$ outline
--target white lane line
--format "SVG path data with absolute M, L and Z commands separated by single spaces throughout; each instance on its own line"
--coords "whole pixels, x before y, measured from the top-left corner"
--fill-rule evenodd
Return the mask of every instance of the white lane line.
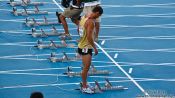
M 159 81 L 175 81 L 175 78 L 168 78 L 170 79 L 166 78 L 133 78 L 136 80 L 150 80 L 154 81 L 152 80 Z M 128 77 L 121 77 L 107 76 L 89 76 L 95 78 L 95 77 L 99 78 L 103 78 L 104 80 L 104 78 L 117 79 L 128 79 Z
M 48 4 L 54 4 L 55 6 L 55 3 L 49 2 L 43 2 L 41 3 Z M 15 2 L 21 2 L 21 0 L 15 0 Z M 3 1 L 8 1 L 9 2 L 11 0 L 0 0 Z
M 166 3 L 152 4 L 154 3 L 150 4 L 146 4 L 134 5 L 106 5 L 104 4 L 101 6 L 106 8 L 107 7 L 129 7 L 130 9 L 130 7 L 134 8 L 137 7 L 135 8 L 140 7 L 149 7 L 147 8 L 151 7 L 150 8 L 154 7 L 161 8 L 173 8 L 175 4 L 174 2 L 170 2 L 172 3 Z
M 126 5 L 113 5 L 107 6 L 109 5 L 104 5 L 103 7 L 104 9 L 111 8 L 157 8 L 161 9 L 159 8 L 166 9 L 171 9 L 175 8 L 174 6 L 134 6 L 130 5 L 132 6 Z
M 46 74 L 34 73 L 23 73 L 11 72 L 13 73 L 9 72 L 11 73 L 2 73 L 0 74 L 5 74 L 18 75 L 26 75 L 39 76 L 66 76 L 68 75 L 64 75 L 62 74 L 63 75 L 53 74 Z
M 16 20 L 8 19 L 10 20 L 0 19 L 0 21 L 5 22 L 15 22 L 24 23 L 26 21 L 24 20 Z
M 134 15 L 130 14 L 123 15 L 115 14 L 117 15 L 113 14 L 112 15 L 106 14 L 105 14 L 101 17 L 110 16 L 108 17 L 113 16 L 124 16 L 122 17 L 127 16 L 168 16 L 175 15 L 175 13 L 155 13 L 153 14 L 132 14 Z
M 33 42 L 21 42 L 7 43 L 0 43 L 0 45 L 5 46 L 31 46 L 31 47 L 36 45 L 37 43 L 37 41 Z M 50 41 L 43 41 L 43 43 L 48 44 L 50 44 Z M 78 40 L 71 40 L 69 41 L 69 40 L 65 42 L 75 42 Z M 56 43 L 60 43 L 62 41 L 53 41 Z M 68 46 L 67 48 L 69 48 Z M 68 44 L 69 44 L 70 43 L 68 43 Z M 72 43 L 72 44 L 73 44 L 74 43 Z M 71 47 L 70 46 L 70 48 L 71 48 Z
M 0 58 L 14 58 L 27 57 L 32 57 L 39 56 L 37 57 L 42 56 L 50 56 L 52 54 L 24 54 L 22 55 L 12 55 L 4 56 L 0 56 Z M 65 54 L 71 55 L 75 55 L 77 53 L 75 52 L 68 52 Z M 62 51 L 61 53 L 57 53 L 57 51 L 55 55 L 59 56 L 57 55 L 63 55 Z
M 151 25 L 142 25 L 140 26 L 147 27 L 153 27 L 166 26 L 175 26 L 175 24 L 155 24 Z M 118 26 L 126 26 L 124 25 L 117 25 L 113 24 L 111 25 L 107 25 L 103 24 L 102 26 L 106 27 L 110 26 L 108 27 L 115 26 L 113 27 Z M 130 25 L 133 26 L 135 25 Z M 136 24 L 135 26 L 137 26 Z
M 45 11 L 48 10 L 46 11 L 51 10 L 58 10 L 60 8 L 39 8 L 40 11 Z M 12 12 L 12 7 L 9 11 L 9 9 L 0 9 L 0 11 L 8 11 Z M 34 11 L 36 9 L 32 8 L 33 9 L 29 8 L 31 9 L 25 9 L 28 11 Z M 19 11 L 20 12 L 25 10 L 23 9 L 17 9 L 17 11 Z
M 175 50 L 166 51 L 162 51 L 150 50 L 134 50 L 128 51 L 124 50 L 120 50 L 118 51 L 108 51 L 111 53 L 116 52 L 120 52 L 124 53 L 122 52 L 126 53 L 137 52 L 160 52 L 173 53 L 175 52 Z
M 64 70 L 62 69 L 66 70 L 67 68 L 68 67 L 64 67 L 60 68 L 49 68 L 35 69 L 31 69 L 17 70 L 10 70 L 0 71 L 0 75 L 2 73 L 7 73 L 18 72 L 22 72 L 35 71 L 43 71 L 48 70 L 46 71 L 53 70 Z M 105 68 L 112 67 L 116 67 L 116 65 L 102 65 L 104 66 L 100 65 L 102 66 L 95 66 L 95 68 Z M 73 69 L 80 69 L 83 67 L 78 67 L 72 66 Z M 80 65 L 79 64 L 79 66 L 80 66 Z
M 117 18 L 122 17 L 120 18 L 125 17 L 139 17 L 154 18 L 158 18 L 156 17 L 163 18 L 174 18 L 175 16 L 174 17 L 175 13 L 165 13 L 163 14 L 147 14 L 133 15 L 105 15 L 101 17 L 104 18 Z M 4 19 L 0 19 L 0 21 L 15 22 L 25 22 L 25 20 L 23 19 L 12 19 L 8 20 Z M 56 18 L 49 18 L 49 20 L 56 20 Z M 55 14 L 55 12 L 48 12 L 51 14 Z M 35 19 L 38 20 L 44 20 L 42 19 Z
M 64 77 L 68 75 L 58 74 L 49 74 L 35 73 L 28 73 L 24 72 L 26 73 L 22 72 L 24 73 L 20 72 L 4 72 L 0 73 L 0 74 L 4 74 L 8 75 L 12 74 L 10 75 L 27 75 L 40 76 L 53 76 Z M 103 78 L 116 79 L 127 79 L 128 81 L 128 77 L 121 77 L 107 76 L 90 76 L 88 77 L 95 78 L 101 78 L 105 79 Z M 165 78 L 166 79 L 160 78 L 134 78 L 132 79 L 139 80 L 174 80 L 175 82 L 175 79 L 171 79 L 173 78 L 169 79 Z
M 157 49 L 133 49 L 119 48 L 103 48 L 106 50 L 115 50 L 113 52 L 121 51 L 126 52 L 174 52 L 175 50 L 175 48 L 165 48 L 159 49 L 161 48 Z
M 175 50 L 167 51 L 127 51 L 123 50 L 125 51 L 117 50 L 119 51 L 111 50 L 105 50 L 109 53 L 117 53 L 115 52 L 122 53 L 126 53 L 139 52 L 155 52 L 153 53 L 158 52 L 160 52 L 173 53 L 175 52 Z
M 8 86 L 0 87 L 0 89 L 9 89 L 24 88 L 28 88 L 41 87 L 56 86 L 64 86 L 75 85 L 79 85 L 79 82 L 76 82 L 72 83 L 58 83 L 48 84 L 46 83 L 38 85 L 40 84 L 38 83 L 34 85 L 35 84 L 31 85 L 22 85 L 12 86 Z M 139 82 L 139 81 L 142 82 L 152 81 L 150 82 L 157 81 L 155 82 L 160 81 L 168 82 L 166 81 L 170 82 L 174 82 L 175 80 L 175 79 L 149 79 L 145 80 L 135 80 Z M 122 83 L 131 82 L 131 80 L 120 80 L 116 81 L 109 81 L 112 83 Z M 97 81 L 100 83 L 104 83 L 107 81 Z M 95 82 L 88 82 L 92 84 L 93 83 Z M 70 88 L 69 90 L 71 90 Z M 72 90 L 74 90 L 73 88 Z
M 33 47 L 37 44 L 33 45 L 30 45 L 18 44 L 0 44 L 2 46 L 20 46 L 29 47 Z M 70 49 L 76 48 L 78 47 L 68 47 L 66 48 L 72 48 Z M 49 43 L 48 42 L 48 44 L 49 44 Z
M 80 83 L 75 84 L 77 83 L 69 83 L 61 84 L 55 83 L 57 84 L 48 84 L 34 85 L 24 85 L 10 86 L 5 86 L 0 88 L 1 89 L 10 89 L 23 88 L 27 88 L 40 87 L 54 86 L 68 85 L 78 85 Z
M 141 39 L 152 40 L 171 40 L 175 39 L 175 37 L 174 36 L 164 37 L 153 36 L 149 37 L 113 37 L 109 38 L 111 37 L 107 38 L 102 38 L 98 37 L 101 38 L 98 40 L 130 40 L 135 39 L 133 40 L 137 39 Z
M 29 47 L 33 47 L 35 45 L 29 45 L 17 44 L 0 44 L 0 45 L 7 46 L 18 46 Z
M 0 31 L 0 33 L 4 33 L 15 34 L 32 34 L 27 32 L 31 32 L 31 30 L 14 30 L 16 31 L 12 30 L 8 30 L 10 31 Z M 53 29 L 44 29 L 44 31 L 51 31 Z M 76 30 L 78 28 L 70 28 L 70 30 Z M 62 32 L 64 30 L 62 29 L 56 29 L 60 31 L 58 32 Z M 39 32 L 41 31 L 39 30 L 35 30 Z M 77 36 L 78 36 L 78 35 L 77 34 Z
M 170 35 L 172 36 L 147 36 L 149 37 L 143 36 L 145 37 L 140 36 L 134 37 L 136 36 L 131 37 L 125 36 L 99 36 L 99 40 L 103 41 L 106 40 L 126 40 L 139 39 L 143 39 L 158 40 L 170 40 L 175 39 L 175 35 Z M 15 42 L 13 43 L 0 43 L 0 45 L 21 45 L 30 44 L 34 44 L 37 42 Z M 77 40 L 72 40 L 70 41 L 66 41 L 69 42 L 74 42 Z M 70 35 L 76 37 L 80 36 L 78 35 L 74 34 L 76 35 Z M 43 41 L 46 42 L 50 42 L 48 41 Z M 54 41 L 57 42 L 61 42 L 59 41 Z
M 53 12 L 54 11 L 50 12 L 52 11 L 48 12 L 47 16 L 49 14 L 55 14 L 55 11 Z M 11 10 L 0 10 L 1 11 L 6 11 L 13 12 Z M 15 22 L 22 22 L 20 21 L 12 21 Z M 2 19 L 1 21 L 6 21 Z M 17 17 L 19 16 L 14 16 Z M 45 11 L 44 9 L 43 11 Z M 32 11 L 32 10 L 31 9 L 31 11 Z M 40 9 L 40 11 L 41 11 L 41 10 Z M 21 11 L 20 10 L 20 12 L 21 12 Z M 12 15 L 13 15 L 13 14 L 12 13 Z M 27 18 L 27 15 L 26 16 Z
M 61 83 L 51 84 L 47 84 L 33 85 L 22 85 L 12 86 L 8 86 L 0 87 L 0 89 L 8 89 L 21 88 L 27 88 L 40 87 L 54 86 L 62 86 L 75 85 L 79 85 L 79 82 L 75 83 Z M 105 81 L 97 81 L 100 83 L 105 83 Z M 113 81 L 111 82 L 116 82 L 117 83 L 122 81 Z M 93 82 L 88 82 L 91 83 L 95 83 Z M 69 88 L 69 90 L 70 90 L 70 89 Z M 73 89 L 72 88 L 72 90 L 73 90 Z
M 9 74 L 22 75 L 26 75 L 41 76 L 61 76 L 59 77 L 63 76 L 64 77 L 68 75 L 58 74 L 48 74 L 34 73 L 28 73 L 24 72 L 26 73 L 21 73 L 21 72 L 26 71 L 37 71 L 41 70 L 39 71 L 44 70 L 55 70 L 62 69 L 66 69 L 66 67 L 62 67 L 64 68 L 50 68 L 40 69 L 36 69 L 22 70 L 13 70 L 5 71 L 1 71 L 0 74 Z M 170 78 L 172 79 L 162 78 L 133 78 L 136 80 L 142 80 L 157 81 L 175 81 L 175 79 Z M 107 76 L 90 76 L 88 77 L 95 78 L 103 78 L 118 79 L 128 79 L 128 77 L 121 77 Z M 76 68 L 82 68 L 80 67 L 73 67 Z M 117 65 L 113 65 L 111 66 L 115 66 Z M 19 71 L 19 72 L 15 72 L 18 71 Z M 102 67 L 101 65 L 100 67 Z
M 148 25 L 106 25 L 102 24 L 101 27 L 102 28 L 175 28 L 175 24 L 162 24 Z
M 167 14 L 163 15 L 143 15 L 145 14 L 141 15 L 106 15 L 101 18 L 111 18 L 109 19 L 114 18 L 118 18 L 129 17 L 133 18 L 132 17 L 140 18 L 138 17 L 143 18 L 143 17 L 148 18 L 174 18 L 175 17 L 174 14 L 173 12 L 173 15 L 165 15 Z
M 102 36 L 101 35 L 98 37 L 102 37 L 109 38 L 107 37 L 112 38 L 130 38 L 128 39 L 132 38 L 130 39 L 135 38 L 133 39 L 138 38 L 144 39 L 146 37 L 146 39 L 149 38 L 169 38 L 173 37 L 174 39 L 175 35 L 166 36 L 135 36 L 131 37 L 127 36 L 114 36 L 116 35 L 112 36 L 108 35 Z
M 175 67 L 175 63 L 153 63 L 139 62 L 140 63 L 134 62 L 117 62 L 122 66 L 134 66 L 139 67 L 143 66 L 147 67 L 152 66 L 164 66 Z M 112 65 L 111 64 L 111 66 L 112 66 Z
M 169 67 L 167 66 L 171 67 L 175 67 L 175 63 L 141 63 L 127 62 L 117 62 L 122 66 L 126 66 L 131 67 L 135 66 L 136 67 L 147 66 L 145 67 L 154 66 L 164 66 Z M 17 72 L 21 72 L 36 71 L 51 70 L 58 70 L 67 69 L 67 67 L 63 67 L 61 68 L 49 68 L 35 69 L 31 69 L 17 70 L 10 70 L 0 71 L 0 75 L 2 73 L 8 73 Z M 99 65 L 94 67 L 98 68 L 105 68 L 112 67 L 116 67 L 116 65 L 111 64 L 112 62 L 111 63 L 110 61 L 110 65 L 103 65 L 103 63 L 100 67 Z M 75 69 L 79 69 L 82 67 L 76 67 L 74 66 L 71 68 Z
M 175 38 L 175 36 L 157 36 L 143 37 L 131 37 L 117 36 L 111 36 L 110 38 L 110 35 L 108 39 L 107 36 L 99 36 L 99 40 L 102 41 L 101 44 L 102 46 L 104 42 L 104 41 L 109 40 L 107 41 L 118 40 L 131 40 L 135 39 L 133 40 L 137 39 L 141 39 L 154 40 L 174 40 Z M 16 42 L 12 43 L 0 43 L 1 46 L 24 46 L 31 47 L 35 45 L 37 43 L 35 42 Z M 49 43 L 51 41 L 44 41 L 45 43 Z M 71 42 L 76 42 L 76 40 L 71 40 Z M 71 35 L 76 37 L 79 35 Z M 55 41 L 56 43 L 61 41 Z M 68 40 L 67 42 L 69 42 Z
M 46 71 L 51 70 L 63 70 L 67 69 L 67 67 L 64 67 L 60 68 L 49 68 L 35 69 L 31 69 L 17 70 L 10 70 L 0 71 L 0 74 L 7 73 L 21 72 L 35 71 L 43 71 L 48 70 Z M 94 66 L 97 68 L 103 68 L 116 67 L 116 65 L 105 65 L 101 66 Z M 81 69 L 81 67 L 78 67 L 72 66 L 73 69 Z M 80 65 L 79 64 L 79 66 L 80 66 Z
M 14 55 L 4 56 L 0 56 L 0 58 L 11 58 L 24 57 L 28 57 L 41 56 L 49 56 L 51 54 L 34 54 L 36 55 L 30 54 L 25 54 L 21 55 Z M 61 55 L 61 53 L 57 54 L 55 55 Z
M 0 46 L 27 46 L 27 47 L 33 47 L 34 45 L 36 45 L 36 42 L 32 42 L 30 43 L 28 42 L 28 43 L 26 42 L 26 44 L 25 43 L 22 43 L 22 42 L 20 43 L 20 42 L 17 42 L 17 43 L 0 43 Z M 142 38 L 109 38 L 109 39 L 105 39 L 105 40 L 112 41 L 112 40 L 128 40 L 128 39 L 142 39 Z M 175 39 L 175 38 L 150 38 L 152 40 L 154 39 L 154 40 L 172 40 L 172 39 Z M 49 44 L 49 41 L 47 42 L 45 40 L 46 44 L 48 43 Z M 72 41 L 75 42 L 76 40 L 70 40 Z M 71 47 L 71 48 L 77 48 L 77 47 Z M 60 41 L 55 41 L 56 43 Z M 145 39 L 149 39 L 149 38 L 145 38 Z M 99 40 L 102 40 L 102 39 L 99 39 Z M 103 45 L 103 43 L 100 44 Z M 144 39 L 144 38 L 143 38 Z
M 40 76 L 52 76 L 63 77 L 67 77 L 67 75 L 59 74 L 47 74 L 33 73 L 18 73 L 14 72 L 16 73 L 1 73 L 3 74 L 7 74 L 11 75 L 9 74 L 14 75 L 25 75 Z M 136 81 L 173 81 L 171 82 L 175 81 L 175 79 L 171 78 L 172 79 L 162 78 L 132 78 Z M 122 80 L 119 82 L 126 82 L 126 81 L 130 82 L 132 80 L 128 80 L 128 77 L 119 77 L 105 76 L 90 76 L 88 77 L 95 78 L 101 78 L 105 79 L 103 78 L 114 79 L 125 79 L 127 80 Z M 111 80 L 110 82 L 112 82 Z M 115 82 L 114 80 L 113 82 Z
M 0 45 L 23 45 L 27 44 L 28 45 L 29 44 L 36 45 L 37 41 L 33 42 L 21 42 L 7 43 L 0 43 Z M 67 40 L 66 42 L 76 42 L 78 40 L 69 40 L 71 41 Z M 50 41 L 44 41 L 44 43 L 50 43 Z M 60 41 L 53 41 L 57 43 L 62 42 Z
M 32 58 L 22 57 L 15 57 L 5 56 L 1 56 L 0 59 L 4 59 L 15 60 L 26 60 L 39 61 L 48 61 L 48 59 L 47 59 L 50 55 L 46 58 L 47 57 L 44 58 L 40 57 L 36 54 L 33 54 Z M 71 60 L 71 62 L 81 62 L 78 60 Z M 77 53 L 65 53 L 68 54 L 74 54 L 74 55 Z M 57 56 L 60 55 L 62 56 L 64 54 L 56 54 Z M 103 52 L 98 52 L 101 53 Z M 96 58 L 91 58 L 94 59 Z M 72 55 L 72 57 L 73 57 L 73 56 Z M 58 56 L 58 58 L 59 58 L 59 57 Z M 60 58 L 61 58 L 61 57 L 60 56 Z
M 125 25 L 119 25 L 115 26 L 102 26 L 101 29 L 114 29 L 127 28 L 158 28 L 162 29 L 160 28 L 167 29 L 175 29 L 175 27 L 169 26 L 160 26 L 156 27 L 144 25 L 145 26 L 139 26 Z M 152 33 L 152 32 L 151 31 L 151 33 Z
M 0 21 L 4 21 L 7 22 L 5 21 L 10 22 L 25 22 L 25 19 L 9 19 L 11 20 L 7 19 L 9 20 L 4 19 L 0 19 Z M 45 19 L 41 18 L 38 18 L 34 20 L 40 21 L 43 21 Z M 48 21 L 55 20 L 57 20 L 57 18 L 48 18 Z M 72 24 L 71 22 L 70 24 Z
M 92 63 L 96 63 L 105 64 L 113 64 L 113 62 L 107 61 L 97 61 L 93 60 Z M 82 63 L 82 61 L 73 61 L 75 62 Z M 12 66 L 14 65 L 9 65 Z M 0 66 L 2 66 L 1 64 Z M 37 59 L 36 58 L 36 60 L 37 60 Z
M 12 19 L 10 20 L 0 19 L 0 21 L 9 22 L 17 22 L 21 23 L 21 21 L 24 25 L 25 23 L 25 19 L 17 19 L 19 20 L 15 19 L 16 20 Z M 57 18 L 48 18 L 46 17 L 49 22 L 57 21 Z M 42 18 L 41 18 L 34 19 L 38 22 L 43 22 L 45 20 Z M 67 23 L 70 25 L 75 25 L 72 23 Z M 32 18 L 31 16 L 30 19 Z M 54 11 L 53 13 L 55 13 Z M 59 24 L 58 23 L 58 25 L 59 25 Z
M 49 68 L 35 69 L 31 69 L 17 70 L 10 70 L 0 71 L 0 75 L 2 73 L 8 73 L 17 72 L 21 72 L 34 71 L 44 71 L 48 70 L 46 71 L 52 70 L 56 70 L 67 69 L 67 67 L 64 67 L 60 68 Z M 74 68 L 73 66 L 72 68 Z
M 137 62 L 117 62 L 123 65 L 129 65 L 133 66 L 133 65 L 135 66 L 140 65 L 144 65 L 142 66 L 146 65 L 150 65 L 161 66 L 175 66 L 175 63 L 151 63 Z
M 0 58 L 3 59 L 16 60 L 25 60 L 38 61 L 47 61 L 49 59 L 40 59 L 36 57 L 37 58 Z
M 103 48 L 107 50 L 106 51 L 111 53 L 116 52 L 129 52 L 127 53 L 132 52 L 175 52 L 175 49 L 173 48 L 169 48 L 157 49 L 159 48 L 155 49 L 133 49 L 135 48 L 131 49 L 132 48 L 128 49 L 130 48 Z M 2 46 L 12 46 L 27 47 L 32 47 L 35 48 L 33 46 L 35 45 L 30 45 L 16 44 L 0 44 Z M 70 49 L 75 49 L 78 47 L 70 47 Z M 8 58 L 6 57 L 0 57 L 1 58 Z M 99 53 L 101 53 L 100 51 Z M 9 58 L 11 58 L 10 56 Z
M 102 18 L 111 18 L 111 17 L 134 17 L 135 16 L 137 17 L 140 16 L 140 17 L 144 17 L 144 16 L 147 17 L 148 16 L 148 17 L 154 17 L 153 15 L 151 16 L 151 14 L 150 15 L 149 14 L 148 15 L 143 14 L 143 15 L 105 15 Z M 11 21 L 11 22 L 25 22 L 25 20 L 24 19 L 10 19 L 10 20 L 0 19 L 0 21 Z M 162 15 L 167 15 L 168 16 L 169 15 L 171 17 L 170 15 L 174 15 L 174 13 L 167 13 L 167 14 L 162 14 Z M 57 20 L 57 18 L 49 18 L 49 20 Z M 40 18 L 40 19 L 35 19 L 35 20 L 44 20 Z M 50 12 L 50 13 L 54 13 L 55 14 L 55 12 Z M 155 15 L 156 18 L 156 15 Z M 159 16 L 157 15 L 157 16 Z M 160 14 L 161 15 L 161 14 Z M 161 16 L 160 16 L 161 17 Z

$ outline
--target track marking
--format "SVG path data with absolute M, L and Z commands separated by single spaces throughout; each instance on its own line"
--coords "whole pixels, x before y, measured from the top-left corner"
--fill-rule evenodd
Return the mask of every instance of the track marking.
M 40 11 L 49 10 L 58 10 L 58 8 L 39 8 Z M 12 12 L 12 9 L 8 10 L 10 9 L 0 9 L 0 11 L 8 11 Z M 29 9 L 29 8 L 25 10 L 30 11 L 34 11 L 35 9 L 34 8 L 30 9 L 32 8 Z M 20 8 L 16 10 L 20 11 L 23 11 L 25 9 Z
M 64 86 L 75 85 L 79 85 L 79 82 L 76 82 L 72 83 L 57 83 L 53 84 L 55 83 L 51 84 L 48 84 L 46 83 L 38 85 L 36 84 L 37 85 L 32 84 L 34 85 L 22 85 L 12 86 L 8 86 L 0 87 L 0 89 L 11 89 L 24 88 L 28 88 L 41 87 L 56 86 Z M 145 80 L 145 82 L 149 81 L 153 82 L 154 81 L 165 81 L 163 82 L 167 81 L 170 82 L 168 81 L 173 82 L 175 81 L 175 79 L 142 79 L 144 80 L 135 80 L 139 82 L 140 81 L 140 82 L 144 82 Z M 117 81 L 109 81 L 112 83 L 119 83 L 122 82 L 120 83 L 124 82 L 122 83 L 131 82 L 131 80 L 119 80 Z M 99 81 L 99 83 L 104 83 L 107 81 Z M 88 82 L 91 83 L 95 83 L 93 82 Z
M 175 48 L 163 48 L 149 49 L 145 49 L 137 48 L 139 49 L 129 48 L 104 48 L 106 51 L 107 49 L 107 51 L 112 53 L 113 52 L 175 52 Z M 0 46 L 9 46 L 7 47 L 12 46 L 28 47 L 32 47 L 36 44 L 29 45 L 27 44 L 13 43 L 0 43 Z M 66 47 L 72 49 L 76 49 L 77 47 L 78 46 L 74 47 Z
M 65 70 L 68 68 L 66 67 L 63 67 L 59 68 L 49 68 L 35 69 L 31 69 L 17 70 L 10 70 L 0 71 L 0 74 L 8 73 L 21 72 L 35 71 L 43 71 L 48 70 L 46 71 L 53 70 Z M 114 65 L 102 65 L 104 66 L 100 65 L 102 66 L 95 66 L 95 68 L 104 68 L 113 67 L 117 67 Z M 73 69 L 81 69 L 81 67 L 72 66 Z M 79 64 L 78 66 L 80 66 Z
M 115 50 L 113 52 L 121 51 L 126 52 L 174 52 L 175 50 L 175 48 L 163 48 L 161 49 L 162 48 L 152 49 L 138 49 L 140 48 L 136 49 L 132 48 L 134 49 L 129 48 L 131 49 L 125 48 L 103 48 L 106 50 Z
M 162 24 L 148 25 L 103 25 L 105 24 L 101 25 L 101 28 L 175 28 L 175 24 Z
M 148 8 L 174 8 L 175 3 L 174 2 L 172 3 L 166 3 L 152 4 L 154 3 L 150 4 L 146 4 L 134 5 L 101 5 L 106 8 L 115 7 L 121 7 L 128 8 L 126 7 L 131 8 L 141 8 L 139 7 Z
M 32 73 L 1 73 L 3 74 L 7 74 L 11 75 L 9 74 L 16 75 L 26 75 L 41 76 L 52 76 L 63 77 L 67 77 L 67 75 L 59 74 L 46 74 Z M 171 82 L 175 81 L 175 79 L 171 78 L 172 79 L 162 78 L 133 78 L 137 81 L 171 81 Z M 129 82 L 132 80 L 128 80 L 128 77 L 117 77 L 103 76 L 90 76 L 88 77 L 95 78 L 101 78 L 105 79 L 103 78 L 114 79 L 127 79 L 125 80 L 120 80 L 121 83 L 122 82 Z M 109 81 L 112 82 L 119 82 L 119 81 Z
M 167 66 L 171 67 L 175 67 L 175 63 L 142 63 L 128 62 L 117 62 L 121 65 L 119 66 L 125 66 L 132 67 L 130 66 L 134 67 L 132 66 L 138 67 L 145 66 L 149 67 L 150 66 L 166 66 L 167 68 Z M 20 72 L 35 71 L 50 70 L 58 70 L 67 69 L 67 67 L 64 67 L 60 68 L 49 68 L 35 69 L 30 69 L 16 70 L 10 70 L 0 71 L 0 75 L 1 73 L 5 73 Z M 98 65 L 94 67 L 98 68 L 103 68 L 107 67 L 105 68 L 112 67 L 116 67 L 116 66 L 115 64 L 114 66 L 112 62 L 100 62 L 96 61 L 96 63 L 106 63 L 111 64 L 111 65 L 103 65 L 103 64 L 100 66 Z M 79 69 L 82 67 L 78 67 L 74 66 L 71 68 L 75 69 Z
M 175 16 L 174 17 L 175 13 L 165 13 L 163 14 L 145 14 L 131 15 L 130 14 L 124 15 L 118 15 L 120 14 L 116 15 L 105 15 L 101 17 L 103 18 L 117 18 L 130 17 L 138 17 L 143 18 L 141 17 L 150 18 L 174 18 Z
M 31 30 L 15 30 L 15 31 L 14 30 L 9 30 L 9 31 L 0 31 L 0 33 L 9 33 L 9 34 L 29 34 L 29 33 L 26 32 L 31 32 Z M 44 31 L 51 31 L 52 29 L 44 29 Z M 70 28 L 70 30 L 76 30 L 77 28 Z M 63 29 L 56 29 L 59 30 L 59 32 L 62 32 L 63 31 Z M 37 30 L 37 31 L 40 31 L 40 30 Z M 30 34 L 31 34 L 31 33 Z M 77 36 L 78 36 L 78 35 Z

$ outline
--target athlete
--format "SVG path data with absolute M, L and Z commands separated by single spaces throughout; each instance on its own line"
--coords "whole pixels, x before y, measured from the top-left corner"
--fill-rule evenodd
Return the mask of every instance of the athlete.
M 96 6 L 92 11 L 92 13 L 87 17 L 83 16 L 81 20 L 79 25 L 81 25 L 82 29 L 82 34 L 80 34 L 81 36 L 80 35 L 80 40 L 78 44 L 78 53 L 81 55 L 83 64 L 84 66 L 82 72 L 82 92 L 87 93 L 94 93 L 94 91 L 89 87 L 88 87 L 87 83 L 87 79 L 88 71 L 90 67 L 92 58 L 92 51 L 94 50 L 96 56 L 98 53 L 98 51 L 95 45 L 94 39 L 95 35 L 95 20 L 100 17 L 103 13 L 103 11 L 102 7 L 98 6 Z
M 76 24 L 77 26 L 78 24 L 80 15 L 83 10 L 83 8 L 82 1 L 80 0 L 72 0 L 72 1 L 71 5 L 67 8 L 65 9 L 63 13 L 56 12 L 56 17 L 57 15 L 58 21 L 60 24 L 61 22 L 65 31 L 65 35 L 70 36 L 69 29 L 68 31 L 68 26 L 66 20 L 66 18 L 71 18 L 72 22 Z

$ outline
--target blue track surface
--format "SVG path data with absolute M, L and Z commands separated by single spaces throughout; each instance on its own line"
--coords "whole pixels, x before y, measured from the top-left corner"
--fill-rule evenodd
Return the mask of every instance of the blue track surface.
M 109 91 L 98 94 L 88 95 L 75 90 L 74 89 L 78 88 L 81 81 L 81 77 L 69 77 L 60 75 L 66 71 L 67 66 L 72 66 L 74 71 L 81 71 L 80 65 L 82 64 L 81 60 L 72 62 L 56 63 L 49 62 L 47 58 L 49 57 L 51 52 L 55 52 L 60 57 L 62 57 L 62 52 L 66 52 L 70 56 L 75 56 L 75 48 L 62 48 L 54 50 L 47 49 L 39 50 L 33 47 L 38 39 L 32 37 L 26 34 L 31 33 L 31 28 L 24 25 L 26 16 L 14 16 L 9 12 L 12 11 L 12 7 L 5 3 L 9 2 L 2 0 L 0 2 L 0 50 L 0 98 L 29 98 L 32 91 L 40 91 L 44 94 L 45 98 L 83 98 L 135 98 L 139 95 L 149 94 L 151 90 L 160 91 L 164 91 L 170 94 L 174 95 L 175 81 L 175 42 L 174 44 L 175 36 L 174 32 L 175 30 L 174 10 L 175 2 L 172 0 L 159 0 L 155 1 L 149 0 L 143 0 L 137 1 L 131 0 L 127 1 L 119 0 L 102 0 L 102 5 L 104 9 L 104 13 L 102 17 L 101 27 L 98 46 L 99 54 L 93 57 L 93 65 L 100 70 L 106 69 L 112 72 L 110 75 L 101 76 L 97 75 L 88 77 L 88 81 L 93 85 L 95 80 L 99 81 L 102 87 L 105 78 L 107 78 L 111 81 L 113 85 L 122 85 L 130 89 L 123 91 Z M 57 21 L 55 14 L 56 10 L 62 12 L 60 5 L 56 5 L 52 0 L 43 0 L 47 3 L 42 6 L 39 6 L 39 9 L 48 11 L 50 15 L 45 15 L 49 21 Z M 71 33 L 73 37 L 73 41 L 67 41 L 68 43 L 75 44 L 78 38 L 75 25 L 68 19 L 69 27 Z M 43 41 L 53 40 L 60 44 L 60 39 L 57 37 L 49 37 L 47 38 L 42 38 Z M 40 26 L 35 28 L 38 30 L 41 28 L 46 31 L 51 31 L 52 26 Z M 28 17 L 34 17 L 38 21 L 42 21 L 44 15 L 32 15 Z M 54 26 L 61 32 L 64 31 L 61 25 Z M 133 69 L 131 74 L 129 73 L 129 69 Z M 28 9 L 34 9 L 31 5 Z M 22 7 L 17 7 L 18 9 L 22 9 Z M 115 58 L 116 53 L 119 55 Z M 105 42 L 104 45 L 100 43 Z M 56 0 L 58 4 L 59 0 Z

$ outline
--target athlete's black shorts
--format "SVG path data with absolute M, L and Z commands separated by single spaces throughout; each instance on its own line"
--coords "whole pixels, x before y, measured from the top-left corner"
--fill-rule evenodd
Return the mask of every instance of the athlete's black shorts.
M 84 48 L 83 49 L 79 48 L 78 49 L 78 53 L 81 55 L 85 55 L 90 54 L 92 57 L 92 52 L 93 50 L 92 49 Z

